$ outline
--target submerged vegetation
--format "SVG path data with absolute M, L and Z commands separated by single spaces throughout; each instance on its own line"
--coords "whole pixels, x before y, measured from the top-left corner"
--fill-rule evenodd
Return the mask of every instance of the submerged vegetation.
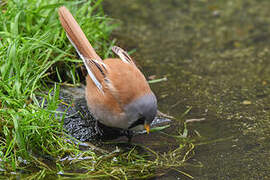
M 77 70 L 81 63 L 77 58 L 58 21 L 57 8 L 62 5 L 67 6 L 76 17 L 95 48 L 101 56 L 105 58 L 109 55 L 109 48 L 112 44 L 109 40 L 110 34 L 115 26 L 103 13 L 100 0 L 94 1 L 81 1 L 77 2 L 60 0 L 17 0 L 9 1 L 5 0 L 0 2 L 0 111 L 0 171 L 3 176 L 29 176 L 34 179 L 50 176 L 68 176 L 102 178 L 106 177 L 121 178 L 145 178 L 163 174 L 166 170 L 181 166 L 189 158 L 194 146 L 182 141 L 183 136 L 175 136 L 176 147 L 172 150 L 161 154 L 148 148 L 137 145 L 122 150 L 115 147 L 113 151 L 95 149 L 80 150 L 79 145 L 67 141 L 67 135 L 63 127 L 63 117 L 54 116 L 59 103 L 59 89 L 62 84 L 74 85 L 79 84 L 81 80 Z M 44 101 L 40 102 L 40 97 L 46 100 L 46 107 Z

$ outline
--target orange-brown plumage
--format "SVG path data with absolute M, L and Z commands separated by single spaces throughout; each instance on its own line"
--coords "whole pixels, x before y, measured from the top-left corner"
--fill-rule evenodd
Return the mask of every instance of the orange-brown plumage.
M 110 79 L 111 83 L 114 87 L 114 89 L 110 89 L 110 87 L 106 87 L 104 90 L 104 95 L 99 97 L 100 93 L 99 91 L 94 91 L 94 89 L 97 89 L 95 85 L 88 75 L 87 80 L 87 92 L 91 92 L 92 95 L 88 94 L 87 98 L 88 101 L 96 102 L 96 104 L 100 104 L 109 109 L 113 111 L 119 112 L 119 108 L 121 108 L 122 104 L 129 104 L 132 100 L 142 96 L 147 93 L 151 93 L 151 90 L 145 78 L 139 70 L 133 65 L 128 64 L 123 62 L 119 59 L 105 59 L 104 62 L 108 68 L 108 79 Z M 117 97 L 112 96 L 115 90 L 117 95 Z M 102 84 L 106 84 L 104 79 Z M 92 92 L 96 92 L 95 96 Z M 121 69 L 125 69 L 122 72 Z
M 136 125 L 142 121 L 146 124 L 150 124 L 155 116 L 157 107 L 156 103 L 156 99 L 143 75 L 133 62 L 131 58 L 124 50 L 118 47 L 113 47 L 112 49 L 121 59 L 106 59 L 102 61 L 90 44 L 83 32 L 69 11 L 65 7 L 61 7 L 59 10 L 60 21 L 66 32 L 69 39 L 76 49 L 78 53 L 83 60 L 89 75 L 86 79 L 86 98 L 89 109 L 95 117 L 97 119 L 102 123 L 108 126 L 121 128 L 124 129 L 128 129 Z
M 61 23 L 67 34 L 71 40 L 76 46 L 81 53 L 81 54 L 87 58 L 92 59 L 101 60 L 101 58 L 97 55 L 95 51 L 87 39 L 85 35 L 76 21 L 70 12 L 63 6 L 59 8 L 59 18 Z

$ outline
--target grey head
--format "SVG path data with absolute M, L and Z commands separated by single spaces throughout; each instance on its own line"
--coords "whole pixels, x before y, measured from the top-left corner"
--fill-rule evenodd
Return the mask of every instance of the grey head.
M 124 108 L 126 113 L 129 118 L 128 127 L 128 129 L 136 129 L 137 126 L 141 126 L 142 124 L 142 128 L 145 125 L 150 125 L 154 119 L 157 113 L 157 101 L 155 95 L 152 93 L 148 93 L 150 94 L 147 94 L 138 98 L 134 101 L 129 104 Z

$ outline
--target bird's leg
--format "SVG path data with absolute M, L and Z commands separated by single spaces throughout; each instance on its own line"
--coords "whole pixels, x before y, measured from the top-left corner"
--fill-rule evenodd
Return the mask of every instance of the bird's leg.
M 99 123 L 98 120 L 95 120 L 95 128 L 96 134 L 101 135 L 102 137 L 103 133 L 100 129 L 100 128 L 98 124 Z
M 132 131 L 128 130 L 126 130 L 125 129 L 124 134 L 128 139 L 128 143 L 132 143 L 131 142 L 133 135 Z

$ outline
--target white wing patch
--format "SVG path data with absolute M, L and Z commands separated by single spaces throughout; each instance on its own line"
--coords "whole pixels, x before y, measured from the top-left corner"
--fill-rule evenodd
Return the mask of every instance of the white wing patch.
M 103 93 L 104 93 L 103 88 L 100 82 L 99 82 L 94 74 L 89 67 L 87 63 L 88 60 L 82 55 L 75 45 L 71 39 L 68 35 L 69 34 L 66 34 L 69 40 L 76 50 L 78 54 L 83 61 L 87 70 L 88 73 L 90 77 L 99 90 Z M 104 63 L 101 64 L 105 67 L 106 67 Z

